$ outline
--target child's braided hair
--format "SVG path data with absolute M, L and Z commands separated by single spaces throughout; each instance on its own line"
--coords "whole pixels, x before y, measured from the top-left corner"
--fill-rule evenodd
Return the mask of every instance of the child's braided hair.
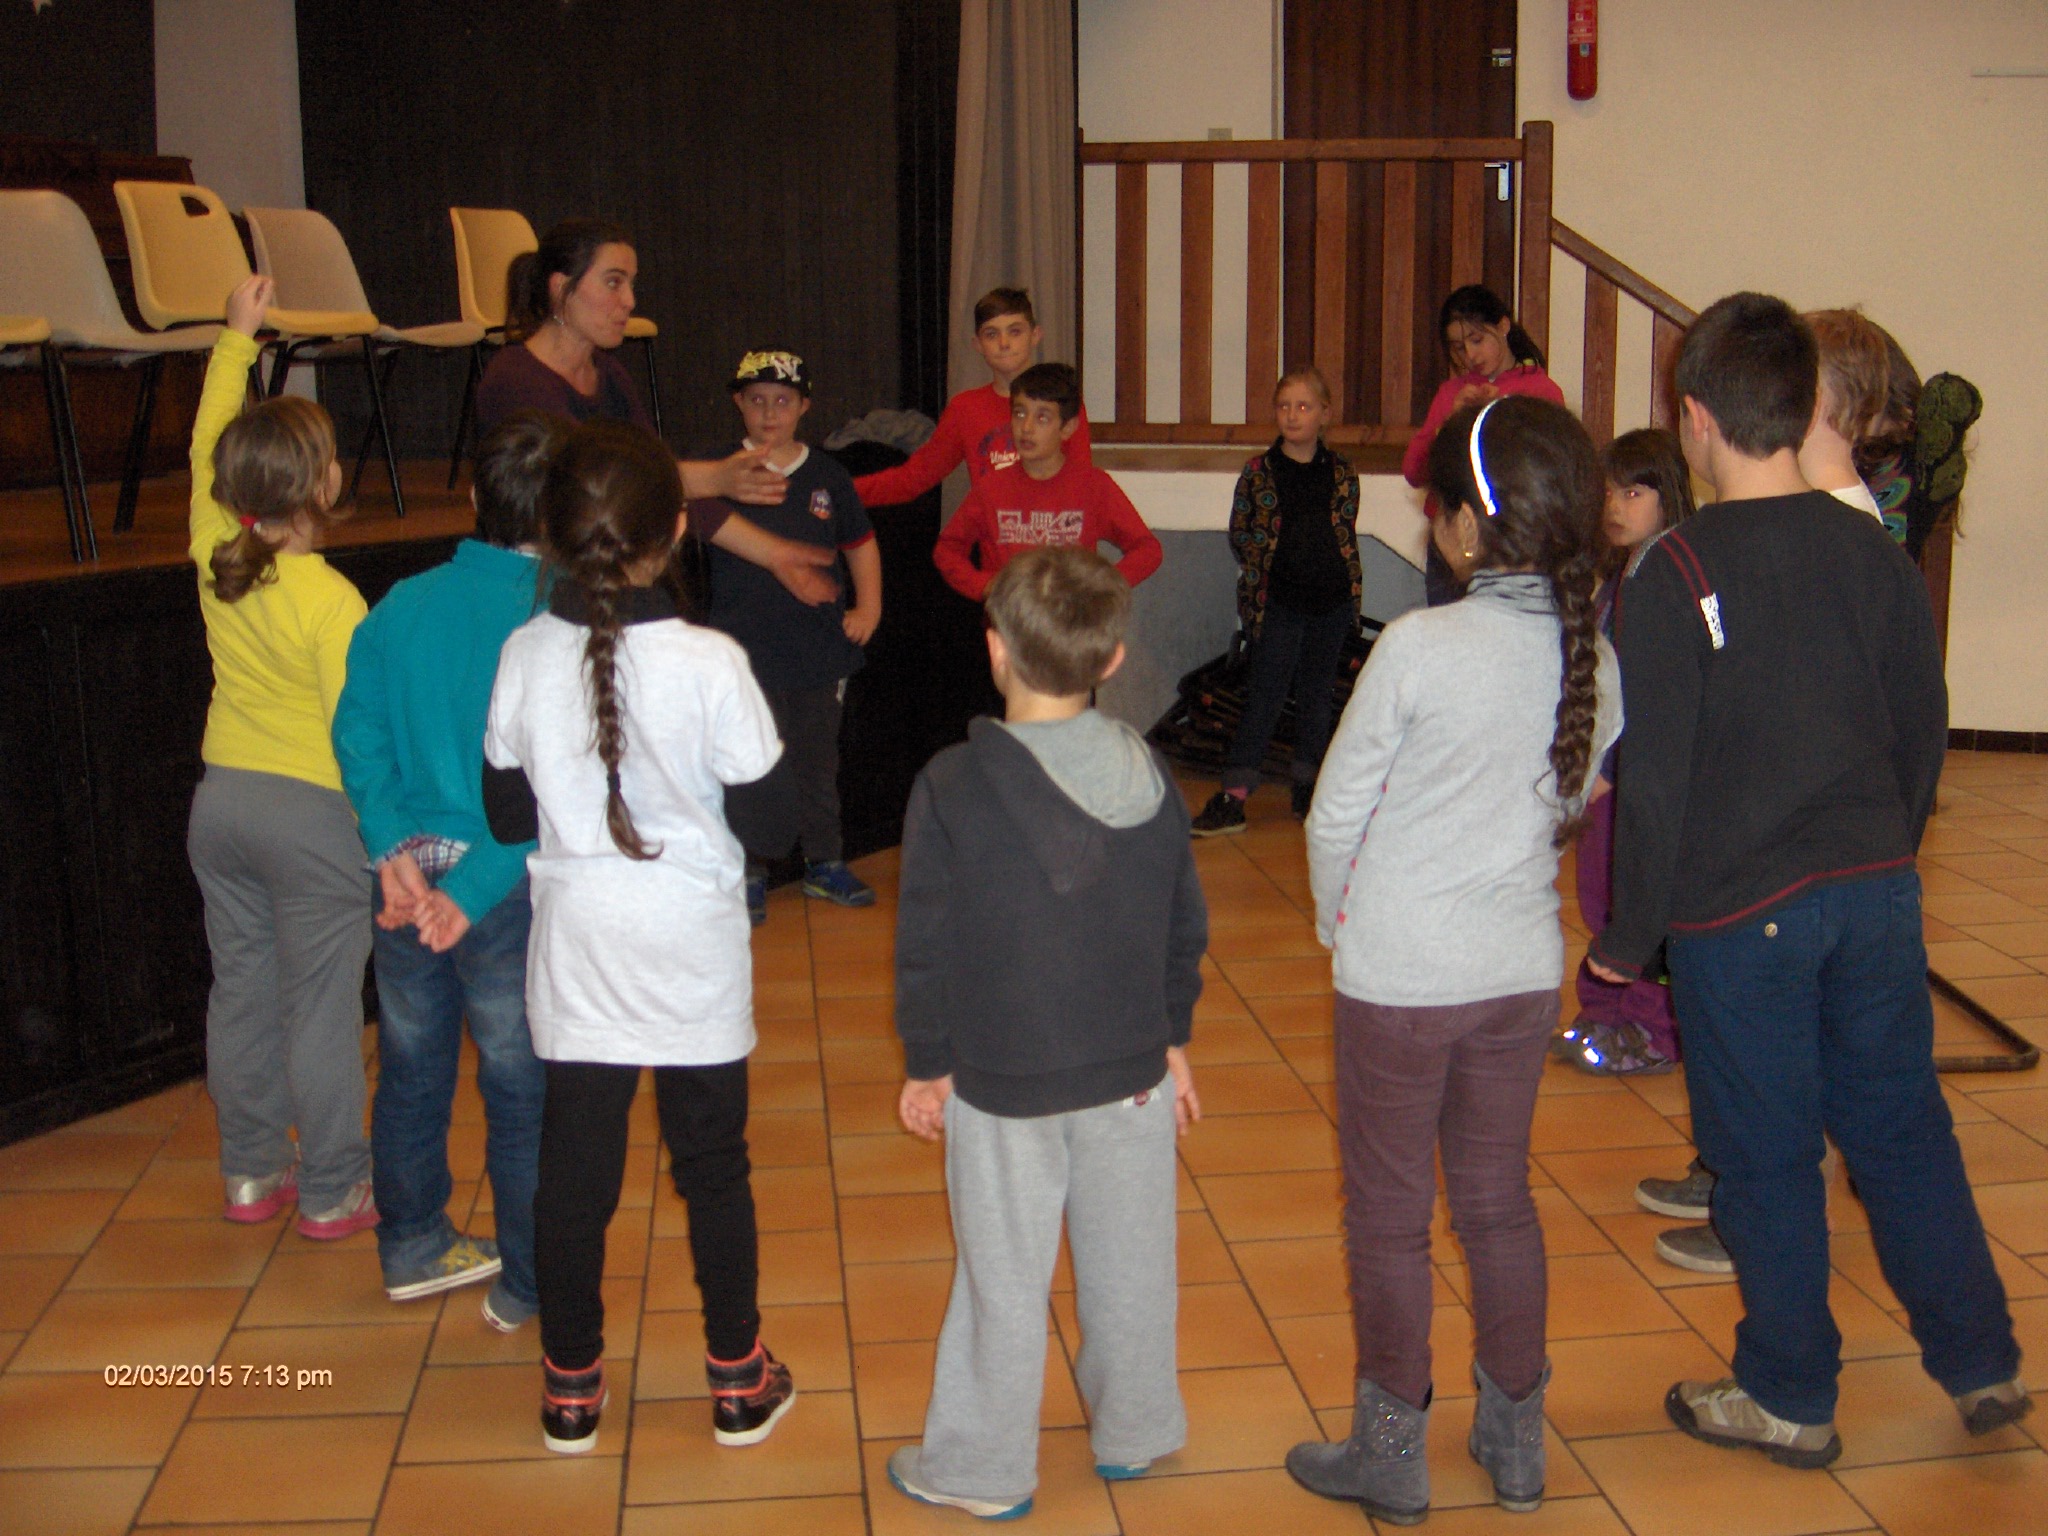
M 1600 459 L 1585 429 L 1564 407 L 1526 395 L 1494 400 L 1481 429 L 1480 454 L 1493 507 L 1489 514 L 1474 474 L 1473 434 L 1483 407 L 1474 404 L 1453 413 L 1437 436 L 1430 455 L 1430 487 L 1445 515 L 1470 507 L 1480 535 L 1480 568 L 1529 569 L 1548 577 L 1561 625 L 1562 682 L 1549 758 L 1561 815 L 1554 841 L 1562 849 L 1584 828 L 1583 798 L 1592 772 L 1591 749 L 1596 717 L 1598 638 L 1595 598 L 1605 481 Z
M 614 844 L 630 859 L 651 860 L 662 851 L 641 839 L 621 790 L 620 765 L 626 746 L 616 675 L 621 601 L 637 575 L 652 561 L 664 560 L 663 575 L 673 578 L 672 553 L 684 500 L 677 461 L 649 431 L 630 424 L 600 419 L 577 427 L 550 467 L 541 494 L 541 515 L 549 564 L 581 594 L 590 622 L 585 656 L 589 672 L 596 749 L 607 775 L 607 824 Z

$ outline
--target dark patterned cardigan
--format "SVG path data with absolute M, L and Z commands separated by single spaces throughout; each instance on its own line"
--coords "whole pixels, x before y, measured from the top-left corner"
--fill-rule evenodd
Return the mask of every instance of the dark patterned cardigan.
M 1240 621 L 1247 640 L 1256 638 L 1261 628 L 1268 597 L 1269 578 L 1281 531 L 1280 498 L 1267 459 L 1280 449 L 1276 446 L 1248 460 L 1237 482 L 1229 524 L 1229 542 L 1240 569 L 1236 596 Z M 1362 575 L 1355 536 L 1360 494 L 1357 473 L 1344 457 L 1331 451 L 1334 492 L 1331 509 L 1339 549 L 1346 565 L 1354 614 L 1362 599 Z

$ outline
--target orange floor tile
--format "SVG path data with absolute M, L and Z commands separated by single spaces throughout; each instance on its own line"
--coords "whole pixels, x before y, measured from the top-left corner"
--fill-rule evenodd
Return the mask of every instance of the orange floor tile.
M 279 1220 L 251 1229 L 219 1222 L 213 1110 L 198 1083 L 0 1152 L 0 1525 L 11 1536 L 193 1529 L 314 1533 L 599 1532 L 659 1536 L 786 1530 L 821 1536 L 970 1529 L 968 1518 L 909 1505 L 882 1473 L 890 1449 L 918 1434 L 953 1264 L 941 1156 L 895 1127 L 900 1061 L 889 1018 L 895 855 L 862 865 L 884 900 L 869 912 L 831 910 L 778 891 L 756 946 L 761 1041 L 753 1076 L 765 1335 L 796 1372 L 801 1400 L 766 1446 L 722 1451 L 710 1441 L 685 1211 L 668 1186 L 648 1095 L 636 1102 L 625 1193 L 609 1239 L 607 1353 L 613 1397 L 594 1456 L 550 1458 L 538 1443 L 536 1329 L 507 1338 L 483 1326 L 474 1290 L 396 1307 L 382 1298 L 372 1236 L 312 1245 Z M 1552 1066 L 1538 1105 L 1531 1172 L 1551 1256 L 1550 1498 L 1540 1517 L 1505 1517 L 1461 1448 L 1472 1410 L 1466 1269 L 1447 1224 L 1437 1230 L 1432 1530 L 1766 1536 L 1842 1531 L 2033 1536 L 2048 1519 L 2048 1414 L 1974 1442 L 1923 1372 L 1852 1198 L 1834 1199 L 1835 1311 L 1845 1339 L 1839 1465 L 1800 1473 L 1686 1440 L 1660 1410 L 1670 1380 L 1723 1371 L 1741 1306 L 1732 1284 L 1662 1266 L 1651 1247 L 1663 1223 L 1634 1206 L 1635 1180 L 1684 1166 L 1688 1120 L 1682 1075 L 1620 1083 Z M 1351 1365 L 1334 1136 L 1328 969 L 1307 920 L 1300 834 L 1272 791 L 1254 798 L 1248 835 L 1197 845 L 1214 931 L 1192 1053 L 1208 1117 L 1182 1145 L 1180 1356 L 1190 1442 L 1141 1482 L 1107 1485 L 1092 1475 L 1073 1361 L 1079 1340 L 1065 1255 L 1050 1306 L 1039 1503 L 1023 1529 L 1088 1535 L 1369 1529 L 1359 1511 L 1308 1497 L 1280 1469 L 1290 1443 L 1345 1428 Z M 1955 753 L 1922 857 L 1932 963 L 2033 1041 L 2048 1046 L 2048 759 Z M 2048 1356 L 2048 1074 L 1953 1075 L 1944 1082 L 2017 1324 L 2036 1371 Z M 457 1220 L 488 1234 L 492 1210 L 472 1068 L 460 1083 L 451 1138 Z M 255 1379 L 228 1385 L 107 1386 L 103 1370 L 122 1364 L 250 1366 Z M 1960 1009 L 1942 1008 L 1939 1049 L 1996 1049 Z M 1574 961 L 1587 937 L 1568 893 L 1562 917 Z

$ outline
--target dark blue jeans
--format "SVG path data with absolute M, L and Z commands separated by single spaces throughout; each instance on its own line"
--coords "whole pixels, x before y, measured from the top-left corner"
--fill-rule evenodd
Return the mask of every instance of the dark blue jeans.
M 533 1216 L 545 1089 L 545 1073 L 532 1048 L 524 1007 L 526 947 L 532 918 L 528 886 L 524 880 L 449 951 L 437 956 L 419 943 L 416 929 L 376 930 L 372 949 L 379 1000 L 379 1070 L 371 1117 L 371 1147 L 380 1257 L 387 1281 L 439 1257 L 457 1237 L 445 1210 L 452 1188 L 447 1146 L 464 1016 L 479 1053 L 477 1080 L 487 1116 L 486 1168 L 491 1183 L 504 1286 L 515 1299 L 537 1306 Z
M 1735 1376 L 1761 1406 L 1798 1424 L 1822 1424 L 1834 1419 L 1841 1340 L 1828 1307 L 1829 1258 L 1821 1164 L 1824 1128 L 1840 1148 L 1870 1217 L 1872 1239 L 1885 1278 L 1905 1307 L 1927 1372 L 1954 1395 L 2015 1377 L 2019 1360 L 2012 1324 L 1935 1073 L 1918 875 L 1904 871 L 1813 890 L 1753 921 L 1707 935 L 1674 935 L 1668 945 L 1698 1152 L 1717 1177 L 1712 1203 L 1714 1225 L 1735 1263 L 1746 1314 L 1736 1332 Z
M 1270 600 L 1250 652 L 1245 702 L 1239 726 L 1226 753 L 1222 784 L 1225 789 L 1255 789 L 1269 742 L 1291 691 L 1295 700 L 1297 724 L 1292 777 L 1303 784 L 1314 782 L 1330 738 L 1333 719 L 1333 693 L 1345 641 L 1357 616 L 1349 603 L 1341 603 L 1324 613 L 1310 614 Z

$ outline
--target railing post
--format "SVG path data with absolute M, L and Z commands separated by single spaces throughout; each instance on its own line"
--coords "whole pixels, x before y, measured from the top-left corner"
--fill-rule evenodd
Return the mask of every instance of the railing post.
M 1147 413 L 1147 204 L 1149 165 L 1141 162 L 1116 166 L 1115 303 L 1115 420 L 1122 425 L 1144 423 Z
M 1319 161 L 1315 165 L 1314 300 L 1314 363 L 1322 370 L 1331 388 L 1331 420 L 1341 424 L 1350 422 L 1346 385 L 1347 367 L 1347 289 L 1349 273 L 1349 198 L 1351 165 L 1343 161 Z
M 1380 384 L 1379 420 L 1382 425 L 1401 426 L 1410 422 L 1414 342 L 1417 169 L 1414 161 L 1388 161 L 1384 168 L 1383 187 Z
M 1524 123 L 1519 244 L 1519 277 L 1515 313 L 1523 328 L 1547 356 L 1549 349 L 1553 143 L 1553 124 L 1543 119 Z
M 1206 424 L 1212 421 L 1214 218 L 1214 164 L 1189 162 L 1182 165 L 1181 216 L 1180 346 L 1180 422 Z
M 1485 187 L 1487 168 L 1483 161 L 1459 160 L 1452 165 L 1452 219 L 1450 284 L 1453 289 L 1482 282 L 1484 277 Z
M 1653 316 L 1651 375 L 1651 425 L 1676 431 L 1678 419 L 1678 408 L 1674 380 L 1675 364 L 1684 333 L 1681 327 L 1660 313 Z
M 1614 436 L 1616 366 L 1618 343 L 1618 290 L 1615 284 L 1588 267 L 1585 282 L 1581 420 L 1596 446 L 1604 447 Z
M 1271 390 L 1282 369 L 1279 359 L 1282 167 L 1276 162 L 1252 163 L 1248 168 L 1245 422 L 1260 422 L 1271 408 Z

